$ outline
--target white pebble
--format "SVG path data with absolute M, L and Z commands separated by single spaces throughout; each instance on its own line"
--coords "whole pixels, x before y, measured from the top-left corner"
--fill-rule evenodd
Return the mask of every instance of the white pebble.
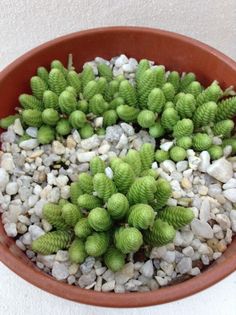
M 186 161 L 181 161 L 176 164 L 176 168 L 178 172 L 182 172 L 186 170 L 188 167 L 188 162 Z
M 41 236 L 45 234 L 45 230 L 44 232 L 39 226 L 35 225 L 33 225 L 29 226 L 29 229 L 28 229 L 31 236 L 31 238 L 33 241 L 40 237 Z
M 232 179 L 228 179 L 230 180 L 228 181 L 221 187 L 224 187 L 222 188 L 226 190 L 229 189 L 236 188 L 236 178 L 230 178 Z
M 9 195 L 15 195 L 17 193 L 18 189 L 18 184 L 15 182 L 11 182 L 7 184 L 6 189 L 6 193 Z
M 128 139 L 126 135 L 124 134 L 122 134 L 118 143 L 116 146 L 116 149 L 121 149 L 126 148 L 128 143 Z
M 233 203 L 236 203 L 236 188 L 233 188 L 225 190 L 223 192 L 224 197 L 226 198 Z
M 73 139 L 77 142 L 75 143 L 80 144 L 81 140 L 81 138 L 79 133 L 75 128 L 75 131 L 74 129 L 72 133 Z
M 200 274 L 201 271 L 200 270 L 198 267 L 193 267 L 195 268 L 192 268 L 189 274 L 193 276 L 195 276 L 199 274 Z
M 176 170 L 175 163 L 172 161 L 170 160 L 166 160 L 160 164 L 160 167 L 166 172 L 171 173 L 175 171 Z
M 91 137 L 83 140 L 82 139 L 80 146 L 81 144 L 82 149 L 87 150 L 87 151 L 97 148 L 100 144 L 100 140 L 99 138 L 96 134 Z
M 216 217 L 216 219 L 215 219 L 220 226 L 223 230 L 228 230 L 226 229 L 230 228 L 231 224 L 230 220 L 226 214 L 217 214 Z
M 110 149 L 110 147 L 111 147 L 109 143 L 106 142 L 105 144 L 101 145 L 98 149 L 98 153 L 102 155 L 108 153 Z
M 97 117 L 96 119 L 95 117 L 94 124 L 95 128 L 99 128 L 103 126 L 103 117 Z
M 150 278 L 153 276 L 154 272 L 154 268 L 152 262 L 152 260 L 149 260 L 145 262 L 140 269 L 140 271 L 145 277 Z
M 232 226 L 232 231 L 235 232 L 236 232 L 236 210 L 232 210 L 230 213 L 230 218 Z
M 194 251 L 192 247 L 191 246 L 187 246 L 187 247 L 182 250 L 182 251 L 185 256 L 192 257 L 194 255 Z
M 55 259 L 57 261 L 64 262 L 68 260 L 69 258 L 68 251 L 63 250 L 59 250 L 56 254 Z
M 61 155 L 65 153 L 66 149 L 62 143 L 58 141 L 53 141 L 52 146 L 52 152 L 58 155 Z
M 177 265 L 176 267 L 177 271 L 181 273 L 182 274 L 189 273 L 192 268 L 192 261 L 190 257 L 183 257 Z
M 99 267 L 101 268 L 96 268 L 95 271 L 97 276 L 101 276 L 107 269 L 106 267 Z
M 26 133 L 33 138 L 37 138 L 38 129 L 34 127 L 29 127 L 26 129 Z
M 210 203 L 208 198 L 204 198 L 201 205 L 199 218 L 200 218 L 201 221 L 206 222 L 211 218 L 210 213 Z
M 225 183 L 233 177 L 233 173 L 232 164 L 229 162 L 223 157 L 223 158 L 217 160 L 212 163 L 207 169 L 207 173 L 218 180 L 223 183 Z
M 14 122 L 13 126 L 12 126 L 14 131 L 17 135 L 22 136 L 24 134 L 24 130 L 21 124 L 21 122 L 19 118 L 17 118 Z
M 56 179 L 56 185 L 61 188 L 68 184 L 69 178 L 67 176 L 63 175 L 59 175 Z
M 114 290 L 115 286 L 115 280 L 114 280 L 107 282 L 102 285 L 102 291 L 105 292 L 109 292 L 113 290 Z
M 44 264 L 46 267 L 51 268 L 52 268 L 55 261 L 55 255 L 44 255 L 38 254 L 37 257 L 37 261 L 38 261 Z
M 166 151 L 166 152 L 170 150 L 174 144 L 173 142 L 169 141 L 166 142 L 161 144 L 160 147 L 161 150 Z
M 120 125 L 123 130 L 129 137 L 134 135 L 135 133 L 134 128 L 129 124 L 123 122 L 123 123 L 120 124 Z
M 37 202 L 39 197 L 37 196 L 39 195 L 31 195 L 28 200 L 28 203 L 29 207 L 33 207 L 36 203 Z
M 22 149 L 28 151 L 26 150 L 31 150 L 37 147 L 39 144 L 37 139 L 31 139 L 27 140 L 20 142 L 19 147 L 22 148 Z
M 208 151 L 202 151 L 199 156 L 201 160 L 201 161 L 198 167 L 198 170 L 202 172 L 206 172 L 208 167 L 210 166 L 210 153 L 209 155 Z
M 65 185 L 65 186 L 61 188 L 61 198 L 66 199 L 68 199 L 70 196 L 70 186 L 69 185 Z
M 209 239 L 213 238 L 213 231 L 211 227 L 207 222 L 203 222 L 197 219 L 194 219 L 191 223 L 191 228 L 194 234 L 200 237 L 207 238 L 205 239 Z
M 6 169 L 0 168 L 0 191 L 4 191 L 6 186 L 9 181 L 9 176 L 7 172 L 4 170 Z
M 78 152 L 77 154 L 77 158 L 79 162 L 89 162 L 92 158 L 96 156 L 96 153 L 93 151 L 89 152 Z
M 60 263 L 56 261 L 57 262 L 54 262 L 52 270 L 52 276 L 56 278 L 58 280 L 62 280 L 66 279 L 69 275 L 68 266 L 66 264 L 62 263 Z
M 115 66 L 118 68 L 123 66 L 123 65 L 128 63 L 129 61 L 129 59 L 123 54 L 122 54 L 116 59 L 115 64 Z
M 113 178 L 113 172 L 111 168 L 110 167 L 106 167 L 105 172 L 106 176 L 111 179 Z
M 166 286 L 168 284 L 168 280 L 165 278 L 163 278 L 159 276 L 155 276 L 156 281 L 157 281 L 160 286 Z
M 4 223 L 4 228 L 6 232 L 6 234 L 10 237 L 16 237 L 17 233 L 16 224 L 14 223 L 6 223 L 5 225 Z

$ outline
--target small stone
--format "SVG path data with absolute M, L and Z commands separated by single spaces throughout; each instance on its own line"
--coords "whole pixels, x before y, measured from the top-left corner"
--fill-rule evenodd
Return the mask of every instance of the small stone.
M 27 250 L 26 249 L 25 245 L 18 239 L 16 241 L 16 246 L 22 250 L 23 251 Z
M 57 203 L 59 201 L 60 197 L 60 189 L 57 187 L 55 187 L 49 191 L 47 195 L 47 198 L 48 202 Z
M 8 184 L 9 180 L 9 176 L 5 169 L 1 168 L 0 169 L 0 191 L 4 191 L 7 184 Z
M 123 130 L 129 137 L 134 135 L 135 133 L 134 128 L 130 125 L 126 123 L 121 123 L 120 125 Z
M 119 141 L 121 136 L 122 136 L 123 132 L 122 128 L 118 125 L 113 125 L 115 126 L 110 126 L 106 128 L 106 134 L 105 139 L 109 142 L 117 142 Z
M 19 147 L 22 148 L 22 149 L 28 151 L 26 150 L 31 150 L 37 147 L 39 144 L 37 139 L 28 139 L 30 140 L 26 140 L 19 143 Z
M 74 263 L 75 264 L 71 264 L 69 267 L 69 274 L 71 275 L 75 275 L 77 272 L 79 268 L 79 265 Z
M 209 248 L 206 243 L 203 243 L 199 246 L 198 251 L 199 253 L 203 255 L 205 255 L 209 254 Z
M 155 276 L 155 278 L 158 284 L 162 287 L 162 286 L 166 286 L 168 284 L 168 280 L 165 278 L 159 277 L 161 276 Z
M 103 155 L 109 152 L 110 148 L 111 147 L 109 143 L 105 143 L 98 148 L 98 153 L 101 155 Z
M 164 271 L 166 275 L 171 276 L 174 270 L 174 266 L 171 264 L 165 261 L 161 261 L 160 266 L 160 268 Z
M 195 156 L 190 156 L 189 155 L 188 162 L 190 169 L 197 171 L 196 170 L 198 169 L 200 162 L 201 164 L 201 159 L 199 157 Z
M 70 275 L 67 279 L 68 284 L 71 285 L 75 283 L 76 279 L 73 275 Z
M 6 223 L 5 225 L 4 223 L 4 227 L 6 234 L 10 237 L 16 237 L 17 235 L 17 231 L 16 224 L 14 223 Z
M 187 189 L 187 190 L 192 188 L 192 184 L 190 180 L 188 178 L 184 177 L 183 178 L 181 181 L 181 184 L 183 188 Z
M 62 263 L 60 263 L 56 261 L 57 262 L 54 262 L 52 270 L 52 276 L 56 278 L 58 280 L 62 280 L 66 279 L 69 275 L 68 266 L 66 264 Z
M 196 239 L 193 240 L 191 244 L 192 247 L 196 250 L 198 250 L 199 246 L 200 248 L 201 242 L 200 240 L 196 238 Z
M 81 138 L 79 133 L 75 128 L 72 133 L 72 136 L 76 143 L 79 144 L 80 144 L 81 140 Z
M 106 267 L 102 267 L 95 269 L 95 271 L 97 275 L 97 276 L 101 276 L 107 269 Z
M 55 182 L 57 186 L 61 188 L 68 184 L 69 178 L 67 176 L 63 175 L 59 175 L 56 179 Z
M 162 259 L 166 261 L 166 262 L 170 264 L 174 262 L 175 260 L 175 255 L 176 255 L 174 250 L 172 251 L 168 251 L 163 255 Z
M 232 179 L 228 179 L 230 180 L 228 181 L 222 186 L 224 188 L 222 189 L 228 190 L 226 189 L 236 188 L 236 178 L 230 178 Z
M 96 282 L 95 286 L 94 287 L 94 291 L 96 291 L 100 292 L 102 288 L 102 277 L 100 276 L 98 276 Z
M 137 291 L 139 286 L 142 285 L 142 282 L 138 280 L 134 279 L 129 280 L 126 284 L 125 282 L 125 290 L 128 291 Z
M 177 200 L 172 198 L 169 198 L 166 203 L 166 205 L 171 206 L 177 206 Z
M 52 152 L 55 154 L 59 155 L 63 155 L 65 153 L 66 149 L 62 143 L 58 141 L 53 141 L 52 144 Z
M 208 192 L 208 187 L 207 187 L 203 185 L 199 187 L 198 191 L 200 195 L 206 196 Z
M 95 281 L 96 277 L 96 275 L 95 270 L 91 270 L 90 273 L 86 274 L 84 274 L 79 278 L 78 283 L 81 288 L 84 288 L 90 285 Z
M 164 171 L 168 173 L 172 173 L 176 170 L 175 163 L 173 161 L 169 160 L 166 160 L 160 164 L 160 166 Z
M 31 195 L 28 200 L 28 203 L 29 207 L 33 207 L 36 203 L 37 202 L 39 197 L 36 195 Z
M 6 187 L 6 193 L 9 195 L 14 195 L 16 194 L 18 190 L 18 186 L 16 182 L 10 182 L 12 183 L 8 183 Z
M 30 245 L 32 243 L 31 234 L 28 232 L 26 233 L 22 236 L 22 241 L 24 245 Z
M 14 124 L 12 126 L 14 132 L 18 135 L 22 136 L 24 134 L 24 130 L 23 129 L 19 118 L 17 118 L 14 122 Z
M 144 263 L 142 267 L 141 266 L 140 271 L 145 277 L 150 278 L 152 277 L 154 273 L 154 269 L 153 265 L 152 260 L 148 260 L 148 261 Z
M 70 187 L 71 186 L 67 185 L 61 188 L 61 198 L 66 199 L 68 199 L 70 196 Z
M 194 251 L 192 247 L 191 246 L 187 246 L 187 247 L 182 250 L 182 251 L 185 256 L 192 257 L 194 255 Z
M 202 255 L 201 258 L 202 263 L 205 265 L 209 265 L 210 261 L 208 256 L 206 255 Z
M 227 247 L 224 241 L 222 241 L 224 242 L 220 241 L 217 246 L 218 251 L 222 253 L 227 249 Z
M 92 158 L 96 156 L 96 153 L 93 151 L 89 152 L 78 152 L 77 154 L 77 158 L 79 162 L 89 162 Z
M 80 269 L 83 274 L 87 274 L 90 273 L 95 263 L 95 259 L 94 257 L 90 257 L 90 256 L 86 258 L 83 264 L 80 265 Z
M 207 173 L 221 182 L 225 183 L 231 179 L 233 177 L 233 173 L 232 164 L 229 162 L 223 157 L 223 158 L 217 160 L 212 163 L 207 169 Z
M 26 135 L 27 133 L 30 137 L 34 138 L 37 138 L 38 129 L 34 127 L 28 127 L 26 130 Z
M 96 148 L 100 145 L 100 140 L 99 138 L 96 134 L 91 137 L 83 140 L 82 140 L 80 144 L 83 149 L 88 151 Z
M 200 165 L 199 163 L 198 169 L 200 172 L 204 172 L 204 174 L 207 170 L 207 169 L 210 165 L 210 153 L 209 155 L 208 151 L 202 151 L 199 156 L 201 160 Z
M 122 54 L 116 59 L 115 64 L 115 66 L 118 68 L 122 67 L 123 65 L 128 63 L 129 61 L 129 59 L 123 54 Z
M 114 290 L 115 286 L 115 280 L 114 280 L 107 282 L 102 285 L 102 291 L 105 292 L 109 292 L 113 290 Z
M 151 259 L 156 258 L 160 258 L 164 257 L 165 253 L 166 255 L 167 250 L 165 246 L 161 246 L 163 247 L 156 247 L 152 248 L 150 255 L 150 257 Z
M 202 204 L 201 203 L 200 213 L 199 217 L 201 221 L 206 222 L 211 219 L 210 212 L 210 203 L 208 198 L 204 198 Z
M 230 244 L 232 242 L 232 238 L 233 234 L 232 230 L 228 228 L 226 232 L 225 238 L 225 242 L 228 244 Z
M 236 188 L 233 188 L 225 190 L 223 192 L 224 197 L 226 198 L 233 203 L 236 203 Z
M 55 255 L 44 255 L 38 254 L 37 257 L 37 261 L 41 262 L 42 263 L 47 267 L 52 268 L 55 261 Z
M 186 170 L 188 167 L 188 162 L 186 161 L 181 161 L 176 164 L 176 168 L 178 172 L 182 172 Z
M 109 268 L 102 276 L 103 279 L 108 282 L 109 281 L 114 280 L 115 276 L 115 275 Z
M 117 149 L 121 149 L 126 148 L 128 143 L 128 139 L 126 135 L 124 134 L 122 134 L 120 138 L 118 143 L 115 148 Z
M 71 135 L 67 137 L 66 141 L 66 145 L 69 150 L 70 148 L 70 150 L 75 148 L 76 146 L 76 142 L 72 136 Z
M 179 273 L 184 274 L 190 272 L 192 268 L 192 261 L 190 257 L 183 257 L 177 265 L 177 267 L 176 267 Z
M 209 239 L 213 238 L 213 231 L 211 227 L 208 223 L 200 221 L 201 220 L 195 219 L 191 222 L 191 228 L 194 234 L 200 237 L 207 238 L 205 239 Z
M 216 217 L 216 222 L 219 223 L 220 227 L 224 230 L 226 230 L 230 228 L 231 224 L 229 217 L 225 214 L 217 214 Z
M 230 213 L 230 218 L 232 227 L 232 231 L 235 232 L 236 232 L 236 210 L 232 210 Z
M 174 143 L 170 141 L 166 141 L 168 142 L 165 142 L 160 145 L 160 149 L 167 152 L 171 149 L 174 144 Z
M 222 253 L 220 252 L 214 252 L 213 255 L 213 259 L 215 260 L 221 257 L 222 255 Z
M 111 168 L 110 167 L 106 167 L 105 172 L 106 176 L 111 179 L 113 178 L 113 172 Z
M 116 284 L 125 284 L 128 280 L 132 278 L 134 274 L 134 264 L 132 262 L 128 262 L 122 269 L 122 270 L 115 273 L 115 278 Z
M 24 224 L 20 222 L 18 222 L 16 226 L 17 226 L 17 231 L 19 234 L 23 234 L 27 232 L 27 226 Z
M 99 128 L 103 126 L 103 117 L 98 117 L 94 119 L 94 124 L 95 128 Z
M 193 267 L 189 273 L 190 275 L 195 276 L 199 274 L 200 274 L 201 271 L 200 270 L 198 267 L 194 267 L 194 269 Z
M 43 229 L 36 225 L 32 225 L 30 226 L 29 227 L 29 232 L 31 236 L 31 238 L 33 241 L 40 237 L 41 236 L 45 234 L 45 231 L 41 230 Z
M 56 253 L 55 260 L 62 262 L 68 261 L 69 258 L 68 251 L 60 250 Z
M 231 155 L 232 151 L 232 146 L 230 145 L 226 145 L 223 150 L 224 157 L 226 157 L 226 158 Z

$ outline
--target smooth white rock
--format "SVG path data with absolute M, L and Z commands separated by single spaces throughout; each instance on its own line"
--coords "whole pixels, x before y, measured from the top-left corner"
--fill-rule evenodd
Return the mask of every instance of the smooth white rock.
M 231 178 L 230 180 L 225 183 L 222 187 L 224 188 L 222 189 L 228 190 L 226 189 L 236 188 L 236 178 Z
M 56 179 L 55 181 L 57 186 L 61 188 L 68 184 L 69 178 L 67 176 L 63 175 L 59 175 Z
M 114 290 L 115 286 L 115 282 L 116 284 L 115 280 L 114 280 L 107 282 L 102 285 L 102 291 L 105 292 L 109 292 L 113 290 Z
M 98 128 L 102 127 L 103 123 L 103 117 L 98 117 L 94 119 L 94 125 L 97 129 Z
M 8 184 L 9 180 L 9 176 L 5 169 L 1 168 L 0 169 L 0 191 L 4 191 L 7 184 Z
M 168 250 L 162 257 L 163 260 L 170 264 L 174 262 L 175 260 L 175 255 L 176 255 L 174 250 Z
M 104 143 L 106 144 L 102 144 L 98 149 L 98 153 L 102 155 L 108 153 L 110 149 L 111 145 L 108 143 Z
M 168 280 L 165 278 L 163 278 L 159 276 L 155 276 L 156 281 L 157 281 L 160 286 L 166 286 L 168 284 Z
M 96 153 L 93 151 L 89 152 L 78 152 L 77 154 L 77 158 L 79 162 L 89 162 L 92 158 L 96 156 Z
M 112 125 L 114 126 L 110 126 L 106 128 L 106 134 L 105 139 L 109 142 L 119 142 L 120 138 L 123 133 L 123 132 L 122 128 L 118 125 Z
M 95 269 L 96 273 L 97 276 L 101 276 L 107 269 L 106 267 L 99 267 L 101 268 L 97 268 Z
M 167 152 L 168 151 L 171 149 L 174 144 L 172 141 L 168 141 L 164 143 L 163 142 L 160 146 L 160 149 Z
M 16 224 L 14 223 L 6 223 L 5 225 L 4 223 L 4 227 L 6 234 L 10 237 L 16 237 L 17 233 Z
M 199 157 L 193 156 L 189 156 L 188 160 L 190 169 L 195 170 L 197 170 L 201 162 L 201 159 Z
M 37 261 L 41 262 L 42 263 L 47 267 L 52 268 L 55 260 L 55 255 L 44 255 L 38 254 L 37 257 Z
M 236 203 L 236 188 L 233 188 L 225 190 L 223 192 L 224 197 L 226 198 L 233 203 Z
M 66 279 L 69 275 L 68 266 L 66 264 L 62 263 L 60 263 L 56 261 L 57 262 L 54 262 L 52 270 L 52 276 L 56 278 L 58 280 L 62 280 Z
M 68 185 L 64 185 L 66 186 L 62 187 L 60 193 L 61 191 L 61 198 L 66 199 L 68 199 L 70 196 L 70 186 Z
M 36 203 L 38 201 L 39 197 L 38 195 L 31 195 L 28 200 L 28 203 L 29 207 L 33 207 Z
M 38 128 L 34 127 L 29 127 L 26 129 L 26 133 L 33 138 L 37 138 Z
M 213 238 L 213 231 L 211 227 L 208 223 L 200 221 L 201 220 L 195 219 L 191 222 L 191 228 L 194 234 L 200 237 L 207 238 L 205 239 L 209 239 Z
M 32 225 L 28 227 L 30 228 L 28 229 L 31 236 L 31 238 L 33 241 L 40 237 L 41 236 L 45 234 L 45 231 L 41 230 L 43 229 L 36 225 Z
M 87 274 L 90 273 L 95 263 L 95 258 L 93 257 L 89 257 L 91 256 L 87 257 L 83 263 L 83 264 L 80 265 L 80 270 L 81 270 L 83 274 Z
M 236 232 L 236 210 L 232 210 L 230 213 L 230 218 L 233 232 Z
M 106 167 L 105 169 L 105 173 L 108 178 L 112 179 L 113 177 L 113 172 L 111 168 L 110 167 Z
M 58 155 L 63 155 L 65 153 L 66 149 L 62 143 L 58 141 L 53 141 L 52 146 L 52 152 Z
M 211 218 L 210 213 L 210 203 L 208 198 L 204 198 L 201 205 L 199 217 L 201 221 L 206 222 Z
M 193 267 L 189 273 L 190 275 L 195 276 L 199 274 L 200 274 L 201 271 L 200 270 L 198 267 L 194 267 L 194 269 Z
M 207 173 L 221 182 L 225 183 L 230 180 L 233 176 L 233 171 L 232 164 L 223 157 L 213 162 L 207 169 Z
M 102 287 L 102 277 L 100 276 L 98 276 L 96 280 L 96 283 L 94 287 L 94 290 L 100 292 Z
M 81 140 L 81 138 L 79 133 L 75 128 L 72 133 L 73 139 L 75 140 L 77 144 L 80 144 Z
M 160 265 L 161 269 L 165 272 L 166 275 L 171 276 L 171 274 L 172 274 L 174 270 L 174 266 L 171 264 L 165 261 L 161 261 Z
M 7 184 L 6 187 L 6 193 L 9 195 L 15 195 L 17 193 L 18 189 L 18 184 L 15 182 L 11 182 Z
M 180 161 L 176 164 L 176 168 L 178 172 L 182 172 L 186 170 L 188 167 L 188 162 L 186 161 Z
M 126 135 L 124 134 L 122 134 L 120 138 L 118 143 L 115 148 L 118 149 L 122 149 L 126 147 L 127 147 L 128 141 L 128 139 Z
M 17 118 L 14 122 L 13 126 L 12 126 L 14 131 L 17 135 L 22 136 L 24 134 L 24 130 L 21 124 L 21 122 L 19 118 Z
M 166 160 L 160 164 L 160 167 L 166 172 L 171 173 L 175 171 L 176 169 L 175 163 L 172 161 L 170 160 Z
M 134 128 L 129 124 L 123 122 L 123 123 L 120 124 L 120 125 L 123 130 L 129 137 L 134 135 L 135 133 Z
M 152 277 L 154 273 L 154 269 L 153 265 L 152 260 L 149 260 L 145 262 L 140 269 L 140 272 L 146 277 L 150 278 Z
M 64 250 L 60 250 L 56 253 L 55 260 L 57 261 L 64 262 L 68 260 L 69 258 L 69 256 L 68 251 Z
M 96 279 L 96 275 L 95 270 L 91 270 L 90 273 L 86 274 L 83 274 L 79 279 L 78 283 L 81 288 L 83 288 L 87 286 L 92 284 L 95 280 Z
M 22 149 L 28 151 L 26 150 L 31 150 L 37 147 L 39 144 L 37 139 L 31 139 L 27 140 L 20 142 L 19 147 L 22 148 Z
M 151 259 L 156 258 L 163 258 L 167 251 L 166 246 L 161 246 L 163 247 L 153 247 L 151 251 L 150 256 Z
M 80 144 L 83 149 L 88 151 L 96 148 L 100 145 L 100 140 L 99 138 L 96 134 L 91 137 L 83 140 L 82 140 Z
M 116 67 L 118 68 L 123 66 L 123 65 L 128 63 L 129 61 L 129 59 L 123 54 L 122 54 L 116 59 L 115 63 L 115 67 Z
M 201 160 L 201 161 L 198 167 L 198 170 L 202 172 L 206 172 L 208 167 L 210 166 L 210 153 L 209 155 L 208 151 L 202 151 L 199 156 Z
M 226 230 L 230 228 L 231 224 L 229 217 L 225 214 L 217 214 L 215 219 L 216 221 L 220 226 L 223 230 Z
M 176 268 L 181 274 L 184 274 L 190 272 L 192 268 L 192 261 L 190 257 L 183 257 L 177 265 Z
M 182 251 L 185 256 L 192 257 L 194 255 L 194 251 L 192 247 L 190 246 L 186 246 L 188 247 L 185 247 Z
M 114 280 L 115 279 L 115 275 L 112 271 L 108 269 L 102 276 L 103 279 L 108 282 L 109 281 Z
M 232 146 L 230 145 L 226 145 L 223 150 L 224 157 L 226 157 L 226 158 L 231 155 L 232 151 Z

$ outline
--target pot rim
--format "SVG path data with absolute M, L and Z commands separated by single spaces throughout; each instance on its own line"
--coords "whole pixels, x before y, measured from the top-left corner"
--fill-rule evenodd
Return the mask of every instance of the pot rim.
M 0 261 L 19 276 L 30 283 L 48 292 L 63 298 L 82 303 L 87 304 L 106 307 L 141 307 L 161 304 L 173 301 L 192 295 L 213 285 L 221 280 L 231 273 L 236 270 L 236 252 L 229 257 L 225 258 L 223 262 L 217 264 L 217 262 L 207 270 L 197 276 L 178 284 L 153 291 L 129 293 L 122 294 L 116 293 L 108 293 L 92 291 L 69 285 L 65 283 L 57 281 L 50 276 L 35 268 L 30 264 L 26 263 L 12 253 L 10 249 L 6 247 L 0 242 Z M 66 40 L 71 40 L 78 36 L 86 36 L 93 33 L 97 34 L 111 32 L 130 32 L 135 31 L 143 33 L 150 33 L 164 35 L 179 41 L 197 46 L 218 58 L 236 71 L 236 64 L 233 60 L 217 50 L 199 41 L 183 35 L 168 31 L 146 27 L 124 26 L 115 26 L 109 27 L 94 28 L 73 33 L 56 38 L 38 46 L 19 57 L 0 72 L 0 85 L 2 79 L 12 71 L 13 69 L 33 55 L 41 52 L 46 47 L 57 44 Z

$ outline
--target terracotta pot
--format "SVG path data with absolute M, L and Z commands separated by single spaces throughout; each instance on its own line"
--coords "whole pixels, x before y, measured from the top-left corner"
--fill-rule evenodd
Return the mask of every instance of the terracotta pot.
M 84 62 L 98 56 L 109 58 L 123 53 L 138 59 L 146 58 L 165 65 L 168 69 L 173 69 L 179 71 L 190 71 L 195 72 L 199 80 L 204 84 L 209 84 L 215 79 L 219 81 L 223 88 L 236 84 L 236 63 L 221 53 L 210 47 L 195 40 L 173 33 L 160 30 L 137 27 L 110 27 L 79 32 L 56 39 L 40 46 L 27 53 L 8 66 L 0 75 L 0 117 L 14 112 L 14 107 L 18 105 L 17 99 L 20 93 L 29 91 L 29 78 L 34 75 L 37 67 L 41 65 L 49 66 L 52 59 L 59 59 L 66 63 L 68 54 L 73 53 L 74 66 L 79 70 Z M 111 293 L 102 293 L 78 288 L 56 280 L 37 269 L 16 246 L 13 239 L 6 236 L 1 222 L 0 224 L 0 260 L 18 275 L 38 287 L 51 293 L 70 300 L 88 304 L 110 307 L 138 307 L 159 304 L 173 301 L 193 294 L 211 286 L 225 277 L 236 269 L 236 238 L 225 252 L 223 256 L 198 276 L 178 284 L 151 292 L 119 294 Z

